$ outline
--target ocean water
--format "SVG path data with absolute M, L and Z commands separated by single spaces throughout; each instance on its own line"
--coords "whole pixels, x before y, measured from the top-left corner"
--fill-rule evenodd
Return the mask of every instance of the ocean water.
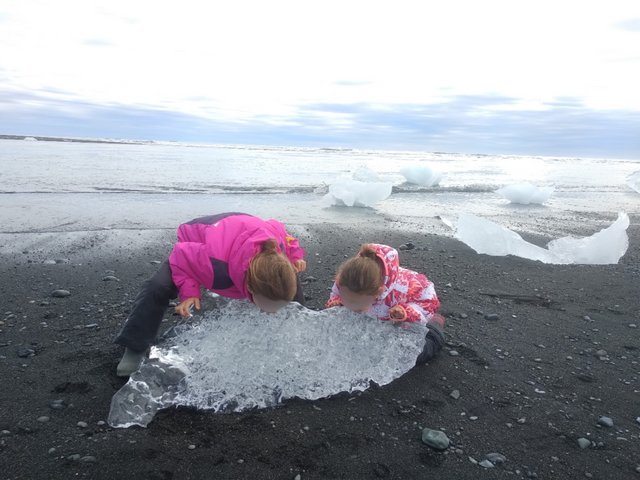
M 122 144 L 13 140 L 0 140 L 0 233 L 77 231 L 111 229 L 174 229 L 179 223 L 194 217 L 220 211 L 240 211 L 280 219 L 289 224 L 332 223 L 383 225 L 447 235 L 452 233 L 441 218 L 454 222 L 462 211 L 479 215 L 519 231 L 554 237 L 571 234 L 590 234 L 613 222 L 621 210 L 627 212 L 634 224 L 640 213 L 640 195 L 626 184 L 626 177 L 640 169 L 640 160 L 628 160 L 477 155 L 446 153 L 217 145 L 199 145 L 156 143 Z M 350 175 L 360 166 L 366 166 L 394 184 L 392 195 L 372 208 L 326 207 L 321 200 L 329 185 L 341 176 Z M 503 186 L 524 181 L 556 188 L 546 205 L 513 205 L 493 191 Z M 399 171 L 402 167 L 421 163 L 443 172 L 444 178 L 437 187 L 427 188 L 408 185 Z

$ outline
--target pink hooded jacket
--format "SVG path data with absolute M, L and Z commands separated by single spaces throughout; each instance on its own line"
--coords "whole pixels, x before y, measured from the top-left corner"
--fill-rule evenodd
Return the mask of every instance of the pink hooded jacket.
M 379 244 L 368 244 L 376 253 L 377 257 L 384 266 L 383 291 L 377 298 L 371 309 L 367 312 L 383 320 L 389 320 L 389 311 L 391 307 L 401 306 L 405 312 L 404 321 L 413 322 L 428 323 L 440 306 L 440 302 L 436 294 L 434 286 L 425 275 L 400 267 L 398 252 L 391 247 Z M 342 305 L 342 300 L 337 286 L 334 282 L 329 299 L 325 306 L 330 307 Z
M 273 238 L 278 242 L 278 251 L 285 253 L 292 263 L 304 257 L 304 251 L 299 245 L 298 241 L 287 233 L 283 224 L 272 219 L 266 221 L 254 216 L 240 214 L 226 217 L 212 225 L 206 224 L 190 223 L 180 225 L 177 232 L 178 240 L 169 256 L 169 260 L 173 281 L 178 288 L 180 301 L 193 297 L 200 298 L 200 287 L 202 286 L 223 296 L 236 299 L 251 298 L 246 286 L 245 276 L 250 262 L 255 255 L 261 251 L 262 244 L 267 240 Z

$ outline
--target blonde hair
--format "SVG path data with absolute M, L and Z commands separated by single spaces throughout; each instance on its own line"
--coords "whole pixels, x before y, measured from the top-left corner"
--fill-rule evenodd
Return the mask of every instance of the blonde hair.
M 369 245 L 363 244 L 357 256 L 349 259 L 342 264 L 338 270 L 337 279 L 338 284 L 354 293 L 368 295 L 377 295 L 383 283 L 381 269 L 378 263 L 377 256 L 374 250 Z
M 297 280 L 296 271 L 287 257 L 283 254 L 277 252 L 277 243 L 275 239 L 269 239 L 262 245 L 261 250 L 251 261 L 247 273 L 247 285 L 249 290 L 254 294 L 261 295 L 271 300 L 284 300 L 289 301 L 293 300 L 297 290 Z

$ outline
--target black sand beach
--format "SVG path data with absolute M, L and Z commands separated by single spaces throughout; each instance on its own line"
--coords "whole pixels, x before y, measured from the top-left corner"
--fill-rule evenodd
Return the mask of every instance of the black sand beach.
M 573 478 L 640 478 L 640 242 L 640 227 L 636 223 L 629 228 L 630 248 L 617 266 L 554 266 L 516 258 L 479 255 L 455 239 L 399 231 L 319 225 L 291 228 L 307 250 L 308 270 L 303 276 L 309 308 L 319 309 L 324 304 L 337 265 L 367 240 L 398 246 L 412 241 L 416 248 L 401 252 L 401 265 L 426 273 L 435 283 L 447 321 L 447 347 L 435 361 L 413 370 L 390 384 L 353 395 L 344 394 L 317 401 L 291 401 L 278 408 L 237 414 L 216 414 L 177 408 L 159 413 L 147 428 L 112 429 L 105 423 L 112 396 L 125 382 L 114 375 L 121 349 L 111 342 L 140 286 L 170 251 L 174 231 L 104 231 L 82 234 L 3 234 L 1 268 L 3 306 L 0 313 L 0 479 L 189 479 L 208 478 L 295 479 L 444 478 L 461 479 L 520 478 L 558 479 Z M 441 453 L 422 443 L 421 432 L 424 427 L 443 430 L 452 442 L 450 448 Z M 507 458 L 491 469 L 478 465 L 492 452 Z M 57 288 L 71 293 L 62 299 L 50 295 Z M 611 418 L 613 426 L 598 425 L 602 416 Z M 167 328 L 178 318 L 167 314 Z M 588 439 L 583 449 L 577 440 Z

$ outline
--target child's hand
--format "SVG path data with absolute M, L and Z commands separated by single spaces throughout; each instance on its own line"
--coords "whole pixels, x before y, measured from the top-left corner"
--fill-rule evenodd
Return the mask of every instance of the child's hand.
M 301 259 L 299 260 L 298 260 L 293 263 L 294 267 L 298 273 L 304 272 L 306 269 L 306 261 Z
M 399 305 L 396 305 L 389 310 L 389 316 L 391 320 L 402 321 L 406 319 L 406 313 L 403 307 Z
M 183 301 L 175 307 L 176 313 L 180 314 L 183 318 L 192 316 L 190 311 L 194 307 L 199 311 L 201 307 L 200 303 L 200 299 L 196 297 L 192 297 Z

